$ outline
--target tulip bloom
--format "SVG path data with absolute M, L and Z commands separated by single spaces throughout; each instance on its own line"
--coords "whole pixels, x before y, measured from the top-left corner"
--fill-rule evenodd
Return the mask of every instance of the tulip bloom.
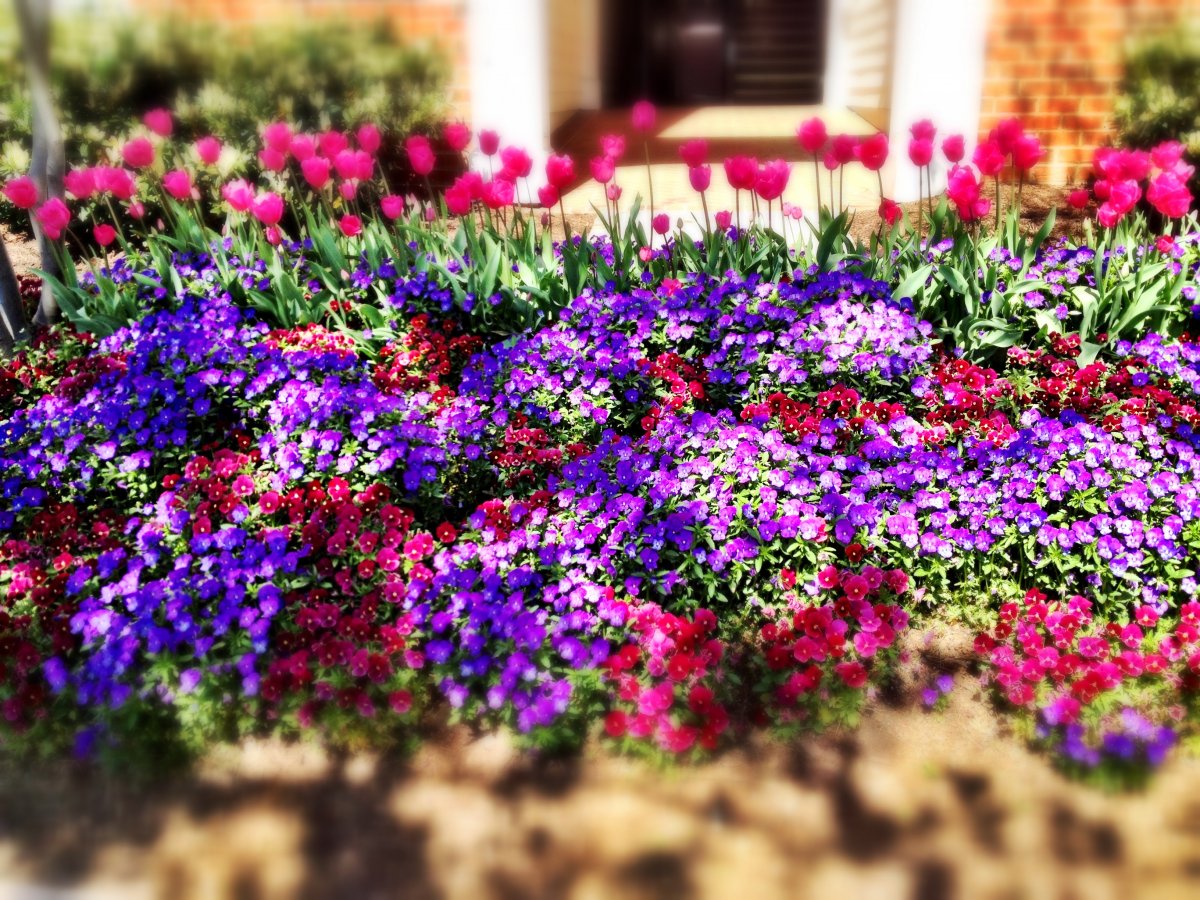
M 1171 170 L 1182 160 L 1185 148 L 1182 143 L 1175 141 L 1166 141 L 1153 148 L 1150 152 L 1151 161 L 1155 167 L 1164 170 Z
M 593 158 L 590 162 L 590 167 L 592 176 L 599 184 L 606 184 L 613 178 L 615 171 L 615 164 L 612 158 L 606 156 Z
M 679 148 L 680 157 L 690 169 L 695 169 L 704 165 L 707 159 L 708 151 L 708 142 L 703 139 L 693 139 L 683 143 Z
M 937 129 L 931 120 L 927 119 L 923 119 L 913 123 L 910 127 L 910 133 L 913 140 L 922 141 L 928 141 L 931 145 L 936 137 Z
M 317 143 L 311 136 L 304 134 L 298 134 L 293 137 L 289 146 L 292 157 L 302 163 L 304 161 L 313 157 L 317 154 Z
M 273 172 L 281 172 L 285 169 L 287 162 L 287 157 L 285 152 L 276 149 L 269 146 L 258 152 L 258 158 L 261 165 L 266 169 Z
M 831 147 L 831 151 L 834 157 L 841 166 L 857 158 L 856 149 L 859 142 L 858 138 L 852 135 L 840 134 L 832 138 Z
M 931 163 L 933 152 L 933 145 L 931 140 L 927 138 L 915 138 L 910 141 L 908 149 L 909 160 L 917 167 L 925 167 Z
M 460 216 L 465 216 L 470 213 L 473 200 L 472 193 L 469 188 L 457 181 L 451 188 L 447 189 L 444 195 L 447 210 L 451 215 Z
M 1009 118 L 998 123 L 989 134 L 989 141 L 995 144 L 1004 155 L 1011 154 L 1017 142 L 1024 134 L 1024 128 L 1019 119 Z
M 377 153 L 382 143 L 382 137 L 377 127 L 370 123 L 365 123 L 359 127 L 356 133 L 356 140 L 360 149 L 364 152 L 373 156 Z
M 127 142 L 123 147 L 121 152 L 124 162 L 132 168 L 137 169 L 148 167 L 153 164 L 155 157 L 154 145 L 145 137 L 138 137 Z
M 132 198 L 136 189 L 136 183 L 133 175 L 127 170 L 115 167 L 96 167 L 93 171 L 97 191 L 101 193 L 108 193 L 120 200 L 128 200 Z
M 652 221 L 652 228 L 654 232 L 660 235 L 666 235 L 670 229 L 670 222 L 669 217 L 665 212 L 655 215 Z
M 1169 218 L 1179 218 L 1187 214 L 1191 206 L 1193 198 L 1185 182 L 1172 171 L 1164 171 L 1150 182 L 1146 195 L 1148 202 L 1162 215 Z
M 64 185 L 67 192 L 77 199 L 87 199 L 94 195 L 97 189 L 95 175 L 93 169 L 77 169 L 67 172 L 64 178 Z
M 349 138 L 344 134 L 337 131 L 327 131 L 318 136 L 318 147 L 321 154 L 327 158 L 331 159 L 335 158 L 337 154 L 349 147 Z
M 540 205 L 548 208 L 552 207 L 559 202 L 560 196 L 557 188 L 552 184 L 545 184 L 538 188 L 538 197 Z
M 1085 189 L 1082 188 L 1071 191 L 1068 195 L 1067 200 L 1069 205 L 1076 210 L 1082 210 L 1086 208 L 1090 201 L 1090 193 Z
M 980 185 L 973 170 L 969 167 L 956 165 L 950 171 L 947 178 L 947 186 L 946 193 L 948 198 L 955 206 L 961 219 L 966 222 L 971 222 L 979 218 L 976 214 L 981 197 Z
M 21 176 L 7 181 L 2 192 L 14 206 L 24 210 L 29 210 L 36 206 L 38 201 L 38 191 L 34 180 L 27 176 Z
M 220 157 L 222 149 L 222 145 L 218 139 L 212 136 L 206 136 L 196 141 L 194 146 L 197 156 L 204 165 L 216 165 Z
M 358 176 L 359 167 L 358 160 L 354 151 L 347 149 L 340 152 L 333 161 L 333 165 L 339 178 L 346 180 L 354 179 Z M 427 172 L 418 171 L 418 174 L 427 174 Z
M 405 207 L 405 202 L 403 197 L 395 195 L 386 195 L 380 199 L 380 206 L 384 216 L 393 221 L 403 215 Z
M 1034 135 L 1021 135 L 1013 144 L 1012 151 L 1013 163 L 1022 176 L 1030 171 L 1045 155 L 1040 140 Z
M 471 137 L 471 129 L 462 122 L 452 122 L 445 126 L 443 132 L 443 138 L 452 151 L 460 153 L 469 145 Z
M 482 200 L 487 207 L 492 210 L 499 210 L 514 203 L 515 189 L 511 181 L 496 179 L 483 184 L 482 195 Z
M 730 229 L 732 222 L 732 213 L 727 210 L 717 211 L 714 217 L 716 223 L 719 228 L 724 231 Z
M 878 172 L 886 162 L 888 155 L 888 139 L 886 134 L 876 133 L 858 143 L 855 150 L 855 156 L 868 170 Z
M 93 227 L 93 236 L 97 244 L 102 248 L 106 248 L 114 242 L 117 236 L 116 230 L 110 224 L 99 224 Z
M 252 204 L 252 212 L 255 218 L 265 226 L 277 226 L 282 218 L 284 210 L 284 202 L 280 196 L 272 192 L 267 192 L 255 198 Z
M 758 176 L 758 160 L 752 157 L 742 156 L 728 157 L 724 162 L 724 167 L 728 183 L 736 190 L 754 190 Z
M 640 132 L 647 132 L 654 128 L 657 113 L 654 105 L 648 101 L 642 100 L 635 103 L 632 108 L 631 118 L 633 127 Z
M 349 237 L 354 237 L 360 235 L 362 231 L 362 224 L 360 218 L 351 214 L 346 214 L 341 217 L 338 222 L 339 229 L 344 236 Z
M 790 175 L 791 166 L 782 159 L 778 159 L 763 165 L 758 172 L 755 180 L 754 189 L 758 196 L 769 203 L 782 195 L 786 188 Z
M 619 200 L 622 194 L 622 188 L 614 182 L 608 185 L 606 189 L 606 195 L 609 200 L 615 202 Z
M 689 170 L 689 178 L 692 188 L 698 192 L 703 193 L 708 190 L 711 183 L 711 167 L 707 165 L 692 166 Z
M 152 133 L 165 138 L 170 137 L 173 132 L 174 125 L 172 115 L 168 110 L 159 108 L 148 111 L 143 117 L 143 123 Z
M 894 226 L 900 219 L 902 215 L 902 208 L 892 200 L 884 198 L 881 202 L 878 212 L 881 219 L 885 222 L 888 227 Z
M 1005 153 L 1001 148 L 999 144 L 992 140 L 988 140 L 978 145 L 973 154 L 972 160 L 983 176 L 988 177 L 997 177 L 1005 165 Z
M 600 137 L 600 144 L 603 154 L 615 161 L 619 160 L 624 156 L 626 149 L 626 141 L 624 135 L 614 134 L 607 134 Z
M 269 124 L 264 128 L 262 137 L 265 146 L 281 154 L 286 154 L 289 150 L 293 137 L 292 128 L 285 122 L 280 121 Z
M 190 175 L 187 171 L 177 169 L 167 172 L 163 177 L 163 188 L 175 200 L 182 202 L 192 198 L 193 186 Z
M 943 154 L 948 162 L 953 165 L 960 163 L 965 155 L 965 144 L 964 137 L 960 134 L 953 134 L 944 139 L 941 146 Z
M 574 160 L 568 155 L 552 155 L 548 157 L 545 166 L 546 178 L 548 183 L 559 193 L 572 183 L 575 177 Z
M 518 147 L 510 146 L 504 148 L 501 153 L 502 170 L 498 177 L 504 180 L 512 181 L 529 176 L 532 171 L 532 159 L 526 151 Z
M 827 127 L 820 117 L 815 117 L 801 123 L 797 130 L 797 137 L 803 149 L 814 156 L 818 155 L 824 147 L 828 139 Z
M 432 172 L 435 166 L 436 159 L 428 139 L 420 135 L 412 135 L 405 142 L 406 153 L 413 171 L 419 176 L 426 177 Z
M 59 240 L 70 222 L 71 216 L 69 209 L 61 199 L 55 197 L 50 199 L 35 210 L 34 218 L 41 228 L 46 237 L 52 240 Z
M 320 192 L 329 183 L 331 167 L 329 160 L 319 156 L 314 156 L 301 161 L 301 171 L 304 178 L 311 188 Z

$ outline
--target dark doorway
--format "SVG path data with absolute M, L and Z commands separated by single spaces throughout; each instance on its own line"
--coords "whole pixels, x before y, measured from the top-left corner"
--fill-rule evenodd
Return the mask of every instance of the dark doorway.
M 724 104 L 807 104 L 821 102 L 824 60 L 825 0 L 604 0 L 604 103 L 610 106 L 625 106 L 642 97 L 667 105 Z

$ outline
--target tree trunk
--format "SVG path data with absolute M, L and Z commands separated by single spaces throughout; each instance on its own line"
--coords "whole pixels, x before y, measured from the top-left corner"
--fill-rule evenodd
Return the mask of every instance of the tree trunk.
M 17 343 L 26 341 L 29 337 L 29 329 L 19 295 L 19 286 L 2 238 L 0 238 L 0 358 L 11 357 Z
M 65 153 L 61 129 L 53 103 L 50 70 L 51 0 L 14 0 L 28 72 L 33 112 L 33 137 L 31 175 L 37 185 L 41 199 L 64 198 Z M 34 324 L 44 327 L 54 322 L 58 316 L 58 308 L 51 285 L 45 282 Z M 42 269 L 53 276 L 60 275 L 58 261 L 51 243 L 34 220 L 34 231 L 40 248 Z

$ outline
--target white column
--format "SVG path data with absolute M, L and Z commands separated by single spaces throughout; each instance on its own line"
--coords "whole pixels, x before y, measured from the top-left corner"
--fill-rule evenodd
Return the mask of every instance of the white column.
M 893 160 L 892 198 L 900 202 L 915 200 L 918 195 L 918 174 L 907 158 L 910 124 L 921 119 L 930 118 L 938 128 L 938 145 L 933 162 L 934 191 L 943 189 L 948 168 L 940 152 L 941 138 L 954 132 L 965 135 L 968 160 L 978 132 L 982 100 L 987 22 L 990 4 L 987 0 L 897 0 L 889 138 Z
M 547 0 L 468 0 L 468 51 L 472 124 L 477 135 L 482 128 L 498 131 L 504 144 L 523 147 L 534 159 L 534 176 L 531 180 L 536 184 L 549 149 L 549 62 L 547 42 Z M 483 160 L 476 151 L 472 159 L 473 167 L 480 168 Z

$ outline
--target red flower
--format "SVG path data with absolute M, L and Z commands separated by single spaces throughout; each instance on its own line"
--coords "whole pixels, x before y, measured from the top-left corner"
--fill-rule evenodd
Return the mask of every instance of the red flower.
M 628 729 L 628 716 L 624 711 L 614 710 L 607 715 L 605 719 L 605 730 L 608 735 L 613 738 L 619 738 L 624 736 Z
M 436 532 L 437 538 L 442 542 L 448 544 L 452 543 L 457 539 L 458 534 L 454 526 L 448 522 L 444 522 L 437 527 Z
M 855 149 L 855 156 L 868 170 L 877 171 L 882 168 L 888 158 L 888 139 L 885 133 L 877 133 L 858 143 Z
M 841 662 L 835 666 L 835 671 L 846 686 L 855 689 L 861 688 L 867 681 L 867 671 L 863 665 L 856 661 Z
M 679 148 L 680 157 L 689 168 L 696 168 L 705 164 L 708 152 L 708 142 L 703 139 L 693 139 L 683 143 Z

